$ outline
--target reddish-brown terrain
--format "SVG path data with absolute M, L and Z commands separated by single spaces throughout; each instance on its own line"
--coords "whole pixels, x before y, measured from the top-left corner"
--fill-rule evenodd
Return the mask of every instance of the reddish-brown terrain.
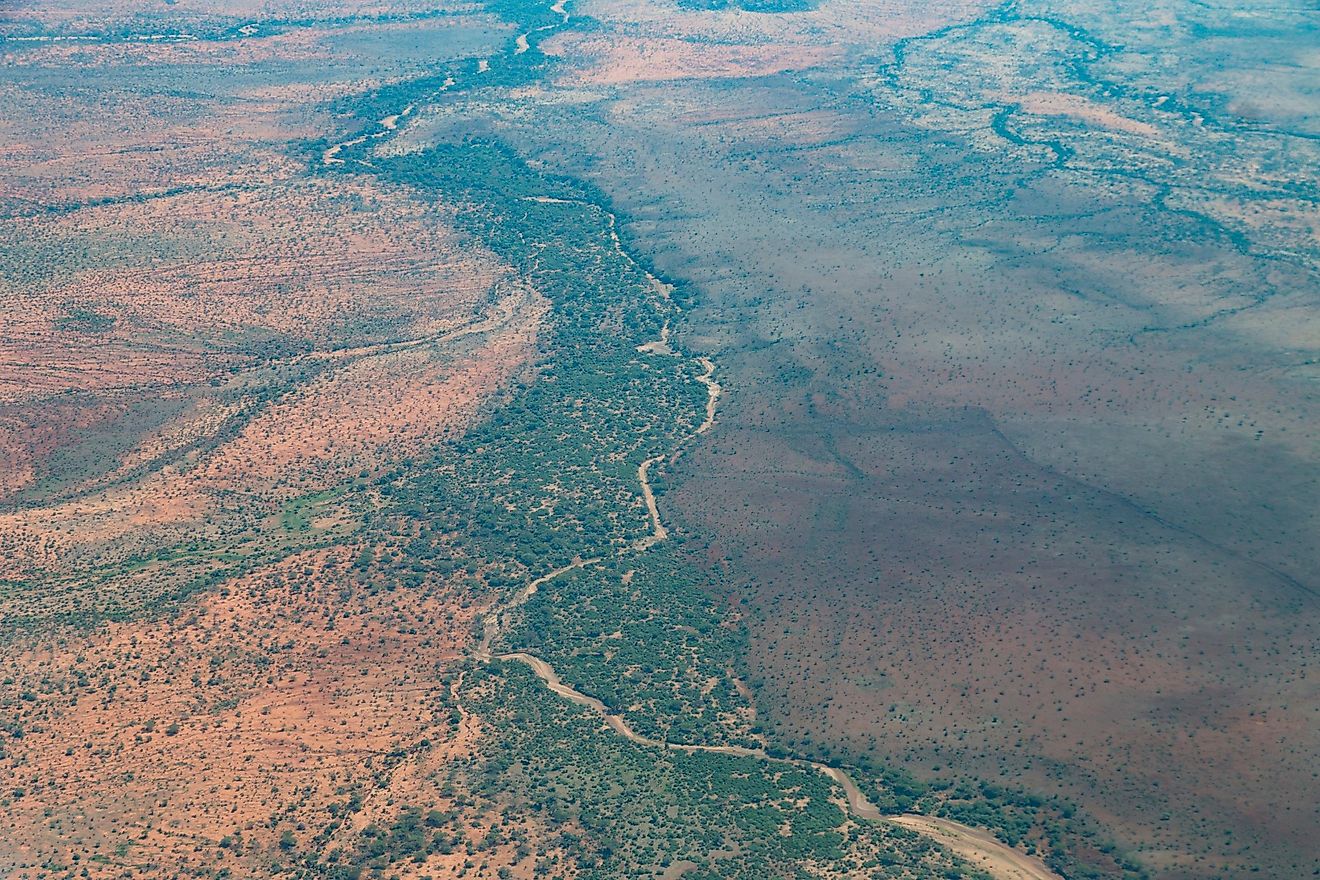
M 566 807 L 571 790 L 619 804 L 658 759 L 621 751 L 586 772 L 560 738 L 534 737 L 518 757 L 482 752 L 506 733 L 459 705 L 460 670 L 493 667 L 474 634 L 498 598 L 458 519 L 418 521 L 449 498 L 390 499 L 402 480 L 449 466 L 434 456 L 536 379 L 555 320 L 551 296 L 461 220 L 488 180 L 447 199 L 382 171 L 392 159 L 489 139 L 546 192 L 570 178 L 574 199 L 519 195 L 493 224 L 549 266 L 590 247 L 517 226 L 525 206 L 559 205 L 620 284 L 646 264 L 675 314 L 660 340 L 626 350 L 659 358 L 680 354 L 720 382 L 719 414 L 674 452 L 619 468 L 618 510 L 648 525 L 622 545 L 644 560 L 678 545 L 699 559 L 737 657 L 738 722 L 786 754 L 1061 798 L 1159 879 L 1310 876 L 1320 870 L 1320 541 L 1318 168 L 1313 15 L 1287 5 L 1237 16 L 1205 4 L 819 2 L 790 10 L 599 0 L 527 10 L 515 3 L 262 2 L 24 0 L 0 10 L 0 665 L 0 877 L 245 876 L 370 862 L 363 876 L 572 878 L 619 842 Z M 653 842 L 688 819 L 674 806 L 665 823 L 628 813 L 628 857 L 670 879 L 699 868 Z M 522 576 L 548 544 L 531 515 L 499 495 L 479 515 L 527 513 L 526 554 L 484 561 Z M 427 850 L 367 851 L 415 807 L 427 813 Z M 594 436 L 569 464 L 585 482 L 626 457 Z M 570 506 L 599 490 L 552 473 L 533 488 Z M 473 704 L 526 686 L 505 668 L 471 692 Z M 533 705 L 509 702 L 488 716 L 531 731 Z M 569 769 L 553 780 L 523 778 L 561 746 Z M 555 457 L 499 460 L 498 483 Z M 619 415 L 605 382 L 586 383 L 601 414 Z M 580 332 L 624 334 L 621 307 Z M 537 438 L 554 454 L 569 434 Z
M 329 46 L 334 28 L 311 28 L 244 43 L 49 45 L 5 58 L 25 72 L 5 82 L 2 238 L 7 259 L 0 281 L 0 619 L 4 620 L 0 818 L 0 875 L 44 878 L 62 864 L 94 878 L 224 871 L 244 877 L 284 857 L 283 835 L 305 848 L 334 815 L 343 821 L 320 849 L 353 851 L 364 828 L 393 823 L 406 805 L 453 808 L 446 780 L 473 755 L 481 723 L 454 708 L 452 663 L 463 654 L 482 603 L 456 576 L 397 593 L 389 571 L 409 533 L 352 537 L 378 501 L 367 481 L 470 425 L 492 396 L 528 367 L 546 307 L 492 255 L 453 232 L 447 208 L 366 180 L 311 179 L 287 145 L 323 133 L 329 116 L 308 104 L 361 88 L 366 58 Z M 426 876 L 463 875 L 468 861 L 490 875 L 542 832 L 529 825 L 518 843 L 484 838 L 499 818 L 469 811 L 453 828 L 455 847 L 428 860 Z M 195 68 L 217 91 L 184 99 L 137 91 L 132 78 L 170 65 Z M 248 557 L 250 569 L 184 607 L 163 599 L 192 578 Z M 104 91 L 51 96 L 50 71 L 65 64 L 101 71 Z M 127 5 L 43 11 L 45 23 L 75 28 L 116 21 Z M 262 69 L 270 62 L 339 69 L 338 79 L 310 83 Z M 96 619 L 100 608 L 125 621 L 69 628 L 66 619 Z M 228 69 L 247 77 L 218 85 L 209 72 Z

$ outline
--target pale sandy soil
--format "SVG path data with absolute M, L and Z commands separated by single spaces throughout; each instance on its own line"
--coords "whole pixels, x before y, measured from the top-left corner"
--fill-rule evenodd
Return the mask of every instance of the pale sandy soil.
M 972 864 L 983 869 L 999 880 L 1058 880 L 1058 875 L 1051 871 L 1038 859 L 1007 846 L 993 837 L 989 832 L 941 818 L 913 815 L 886 817 L 889 821 L 933 838 Z
M 1082 96 L 1056 92 L 1032 92 L 1027 94 L 1005 99 L 1014 101 L 1026 112 L 1038 115 L 1071 117 L 1090 124 L 1117 131 L 1154 138 L 1160 134 L 1157 128 L 1149 124 L 1123 116 Z
M 733 77 L 751 77 L 809 68 L 838 56 L 838 50 L 828 47 L 805 46 L 797 47 L 730 45 L 712 46 L 664 36 L 632 37 L 613 35 L 606 37 L 574 34 L 549 39 L 544 46 L 546 53 L 576 59 L 590 58 L 590 64 L 573 75 L 577 82 L 590 85 L 617 85 L 630 82 Z
M 948 0 L 917 5 L 899 0 L 827 0 L 814 9 L 790 15 L 762 15 L 733 8 L 717 11 L 682 10 L 672 3 L 643 0 L 584 0 L 575 11 L 628 31 L 718 44 L 826 46 L 842 47 L 842 51 L 869 50 L 902 37 L 923 34 L 948 24 L 974 18 L 994 4 L 977 0 Z

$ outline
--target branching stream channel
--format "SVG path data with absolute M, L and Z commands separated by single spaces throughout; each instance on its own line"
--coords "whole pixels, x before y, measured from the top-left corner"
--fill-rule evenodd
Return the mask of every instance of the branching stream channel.
M 602 701 L 564 682 L 550 663 L 524 650 L 492 654 L 492 647 L 503 632 L 507 616 L 534 596 L 542 586 L 572 571 L 601 563 L 604 557 L 583 558 L 536 578 L 502 604 L 491 608 L 482 619 L 482 636 L 472 655 L 480 662 L 502 661 L 523 663 L 556 695 L 599 714 L 613 732 L 641 746 L 687 752 L 704 752 L 752 758 L 813 769 L 828 776 L 843 789 L 849 811 L 860 820 L 891 822 L 931 837 L 1001 880 L 1061 880 L 1040 860 L 1004 844 L 988 832 L 945 819 L 915 814 L 883 815 L 844 769 L 800 757 L 772 757 L 765 749 L 731 745 L 705 745 L 676 743 L 650 738 L 635 731 L 622 716 L 611 712 Z M 715 364 L 705 357 L 699 359 L 705 371 L 697 378 L 707 387 L 708 397 L 705 421 L 669 455 L 645 460 L 638 473 L 642 491 L 652 518 L 653 532 L 629 548 L 641 552 L 668 538 L 668 532 L 661 520 L 647 473 L 652 464 L 665 458 L 676 459 L 682 448 L 712 427 L 722 387 L 713 379 Z
M 916 814 L 883 815 L 844 769 L 799 757 L 770 755 L 764 747 L 677 743 L 644 736 L 599 699 L 564 682 L 550 663 L 525 649 L 494 653 L 494 646 L 507 631 L 510 614 L 528 602 L 545 585 L 576 570 L 602 564 L 607 555 L 580 557 L 532 580 L 505 601 L 490 608 L 481 620 L 481 636 L 471 655 L 478 663 L 513 662 L 525 664 L 553 693 L 600 716 L 613 732 L 642 747 L 683 752 L 707 752 L 791 765 L 821 772 L 841 787 L 849 812 L 859 820 L 891 823 L 928 836 L 999 880 L 1062 880 L 1039 859 L 1005 844 L 986 831 L 946 819 Z M 707 357 L 694 358 L 703 371 L 694 378 L 706 388 L 707 396 L 704 420 L 667 452 L 646 458 L 637 469 L 637 479 L 650 521 L 650 533 L 616 551 L 620 554 L 644 552 L 668 539 L 669 533 L 662 520 L 650 479 L 651 467 L 662 462 L 676 460 L 685 448 L 713 427 L 722 388 L 715 378 L 716 364 Z M 330 146 L 321 153 L 322 167 L 354 165 L 374 169 L 369 149 L 403 133 L 418 116 L 419 105 L 411 100 L 377 122 L 376 129 Z M 505 58 L 483 59 L 472 72 L 479 81 L 492 70 L 492 62 L 522 63 L 528 57 L 529 39 L 565 26 L 570 18 L 562 0 L 551 9 L 563 19 L 519 35 Z M 603 212 L 613 244 L 624 258 L 631 260 L 618 236 L 615 215 L 591 203 L 545 196 L 530 196 L 523 199 L 546 203 L 575 203 Z M 670 344 L 670 327 L 667 321 L 657 339 L 637 347 L 642 352 L 681 358 L 685 356 Z M 650 284 L 667 299 L 668 286 L 646 271 Z M 451 92 L 458 83 L 451 75 L 438 90 Z

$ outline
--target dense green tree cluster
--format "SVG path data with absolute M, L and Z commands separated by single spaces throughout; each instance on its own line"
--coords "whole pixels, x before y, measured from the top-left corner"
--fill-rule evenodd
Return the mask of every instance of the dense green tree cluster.
M 474 139 L 373 162 L 371 170 L 391 180 L 459 206 L 457 224 L 510 265 L 552 305 L 536 375 L 517 387 L 484 422 L 442 450 L 430 461 L 382 478 L 396 509 L 457 546 L 489 585 L 509 589 L 580 558 L 603 558 L 545 583 L 521 610 L 501 649 L 529 649 L 550 662 L 569 685 L 599 698 L 643 735 L 679 744 L 753 744 L 755 730 L 733 685 L 742 632 L 724 625 L 706 584 L 679 552 L 662 544 L 635 553 L 631 545 L 651 531 L 636 468 L 645 460 L 677 450 L 703 418 L 706 389 L 697 381 L 694 362 L 638 349 L 678 313 L 642 267 L 625 251 L 607 202 L 589 186 L 534 169 L 499 143 Z M 818 860 L 837 867 L 855 858 L 858 832 L 831 802 L 831 785 L 822 775 L 776 761 L 647 750 L 600 731 L 600 724 L 545 690 L 520 666 L 485 682 L 489 687 L 505 688 L 505 702 L 470 706 L 500 733 L 476 786 L 488 797 L 512 800 L 557 820 L 578 822 L 589 834 L 580 843 L 581 865 L 595 871 L 592 877 L 626 876 L 639 865 L 662 865 L 688 847 L 697 866 L 688 876 L 804 876 L 805 866 Z M 1011 843 L 1025 840 L 1020 814 L 1004 799 L 983 798 L 973 814 L 941 788 L 930 789 L 901 773 L 864 767 L 877 803 L 888 811 L 920 809 L 993 829 Z M 926 839 L 899 830 L 866 828 L 890 847 L 868 843 L 870 856 L 853 864 L 858 876 L 939 876 L 924 860 L 936 851 Z M 648 802 L 709 792 L 706 799 L 618 819 L 619 802 L 642 789 Z M 1045 853 L 1067 848 L 1076 838 L 1064 826 L 1051 825 L 1031 838 Z M 440 565 L 426 539 L 408 544 L 408 556 Z M 796 791 L 793 819 L 759 785 L 783 795 Z M 716 866 L 708 854 L 729 847 L 747 858 Z M 853 827 L 849 848 L 839 828 Z
M 638 468 L 646 459 L 674 450 L 704 417 L 706 390 L 695 378 L 698 367 L 690 360 L 637 350 L 657 336 L 676 309 L 612 235 L 612 216 L 588 188 L 535 171 L 497 144 L 473 140 L 379 163 L 380 174 L 463 206 L 458 222 L 513 267 L 553 307 L 536 375 L 482 423 L 438 454 L 431 467 L 405 475 L 387 489 L 403 507 L 428 523 L 439 523 L 474 555 L 534 577 L 578 557 L 620 552 L 653 527 L 642 497 Z
M 574 571 L 548 584 L 524 606 L 522 622 L 507 635 L 509 649 L 527 649 L 551 663 L 563 678 L 602 701 L 643 735 L 676 743 L 758 745 L 751 735 L 750 707 L 729 678 L 743 647 L 742 630 L 722 624 L 720 612 L 693 570 L 664 545 L 649 549 L 645 559 L 630 557 Z
M 688 753 L 633 744 L 603 726 L 594 714 L 557 698 L 520 664 L 512 663 L 470 672 L 462 700 L 492 723 L 493 739 L 484 746 L 484 767 L 470 780 L 480 795 L 526 813 L 531 821 L 579 829 L 575 842 L 590 880 L 643 876 L 678 862 L 690 863 L 689 877 L 726 880 L 778 878 L 922 878 L 983 876 L 920 836 L 896 827 L 853 823 L 833 800 L 834 788 L 825 775 L 804 767 L 759 759 L 708 753 Z

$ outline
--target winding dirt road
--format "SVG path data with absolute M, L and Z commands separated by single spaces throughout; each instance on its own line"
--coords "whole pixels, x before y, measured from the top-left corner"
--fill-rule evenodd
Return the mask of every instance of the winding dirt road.
M 705 433 L 713 426 L 719 398 L 723 390 L 721 385 L 713 379 L 715 368 L 714 363 L 708 358 L 703 356 L 698 359 L 705 371 L 696 380 L 707 387 L 708 395 L 705 420 L 695 431 L 693 436 L 687 442 Z
M 987 831 L 940 818 L 910 814 L 885 817 L 886 821 L 908 828 L 935 839 L 968 862 L 1001 880 L 1061 880 L 1058 876 L 1037 858 L 1005 845 Z
M 638 479 L 641 485 L 644 500 L 652 522 L 652 533 L 634 542 L 633 549 L 638 552 L 643 551 L 668 538 L 668 531 L 661 520 L 655 496 L 649 480 L 649 470 L 652 465 L 664 461 L 667 455 L 663 454 L 646 459 L 638 468 Z

